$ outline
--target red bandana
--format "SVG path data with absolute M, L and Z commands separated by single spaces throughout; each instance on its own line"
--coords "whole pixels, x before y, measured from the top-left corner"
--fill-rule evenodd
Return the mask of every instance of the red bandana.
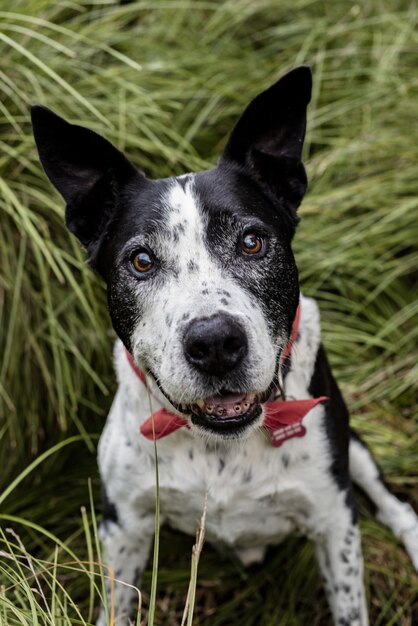
M 269 433 L 273 447 L 279 447 L 288 440 L 295 437 L 303 437 L 306 433 L 306 428 L 301 422 L 307 413 L 317 405 L 329 399 L 325 395 L 317 398 L 311 398 L 303 400 L 277 401 L 266 403 L 263 428 Z M 190 425 L 188 421 L 163 408 L 153 413 L 140 427 L 141 434 L 150 440 L 159 439 L 168 435 L 182 427 Z M 287 359 L 291 352 L 293 344 L 297 338 L 300 316 L 300 306 L 299 304 L 292 327 L 291 337 L 281 357 L 282 363 Z M 135 373 L 145 386 L 147 385 L 145 376 L 142 371 L 137 368 L 130 353 L 126 352 L 129 363 Z

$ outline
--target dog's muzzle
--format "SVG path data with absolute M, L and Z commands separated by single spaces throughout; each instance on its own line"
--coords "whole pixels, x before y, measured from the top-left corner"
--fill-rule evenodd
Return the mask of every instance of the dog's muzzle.
M 260 395 L 253 393 L 235 393 L 226 391 L 199 401 L 191 407 L 191 419 L 194 424 L 215 432 L 225 435 L 231 434 L 243 429 L 258 418 L 261 414 Z

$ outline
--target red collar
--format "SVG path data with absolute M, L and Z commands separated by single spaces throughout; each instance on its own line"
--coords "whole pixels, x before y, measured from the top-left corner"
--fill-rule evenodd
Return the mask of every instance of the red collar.
M 327 400 L 326 395 L 321 397 L 302 400 L 287 400 L 267 402 L 265 406 L 265 415 L 263 427 L 270 435 L 272 445 L 277 448 L 290 438 L 305 436 L 306 428 L 301 422 L 307 413 L 317 405 Z M 180 417 L 163 408 L 153 413 L 140 427 L 141 434 L 150 440 L 159 439 L 166 436 L 184 426 L 188 427 L 189 421 Z M 300 305 L 299 303 L 292 326 L 291 337 L 280 359 L 282 364 L 288 358 L 297 339 L 300 320 Z M 142 383 L 147 386 L 146 376 L 135 364 L 132 355 L 126 350 L 127 358 L 133 370 Z

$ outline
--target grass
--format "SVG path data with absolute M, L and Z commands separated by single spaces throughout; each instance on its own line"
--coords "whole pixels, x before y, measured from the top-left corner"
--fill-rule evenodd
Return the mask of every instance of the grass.
M 270 84 L 282 70 L 305 61 L 313 67 L 314 86 L 306 148 L 310 190 L 301 209 L 302 222 L 294 244 L 304 292 L 317 297 L 321 306 L 325 344 L 351 410 L 355 426 L 372 447 L 394 491 L 418 505 L 418 427 L 414 411 L 418 377 L 416 301 L 418 224 L 417 199 L 418 160 L 417 95 L 418 10 L 412 2 L 401 0 L 325 3 L 318 0 L 264 0 L 208 1 L 176 0 L 64 2 L 18 0 L 12 5 L 0 0 L 0 417 L 0 503 L 0 625 L 90 623 L 102 590 L 89 562 L 98 559 L 88 481 L 91 476 L 93 500 L 99 508 L 95 447 L 116 386 L 110 359 L 113 337 L 106 311 L 104 287 L 86 268 L 82 251 L 63 226 L 63 205 L 41 171 L 30 130 L 28 108 L 34 102 L 44 103 L 71 120 L 94 128 L 127 152 L 140 168 L 155 177 L 206 167 L 214 162 L 234 121 L 252 96 Z M 229 553 L 218 554 L 206 545 L 200 558 L 194 622 L 195 626 L 328 624 L 329 617 L 310 546 L 295 539 L 269 552 L 264 566 L 245 572 Z M 359 498 L 371 621 L 376 626 L 418 624 L 418 581 L 407 558 L 389 534 L 375 522 L 366 503 Z M 191 539 L 163 529 L 154 624 L 180 625 L 190 574 Z M 147 572 L 142 589 L 145 617 L 151 580 Z M 15 479 L 42 455 L 46 455 L 18 483 Z

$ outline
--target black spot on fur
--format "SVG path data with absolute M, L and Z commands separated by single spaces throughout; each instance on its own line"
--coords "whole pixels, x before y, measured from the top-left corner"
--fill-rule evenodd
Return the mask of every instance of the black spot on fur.
M 252 479 L 252 472 L 251 468 L 249 468 L 244 471 L 242 479 L 243 484 L 250 483 Z
M 347 563 L 349 562 L 348 553 L 346 550 L 342 550 L 340 553 L 340 559 L 343 561 L 341 562 Z
M 119 549 L 119 554 L 123 554 L 125 552 L 126 548 L 127 547 L 123 546 Z
M 108 522 L 112 522 L 119 525 L 119 519 L 117 510 L 115 504 L 110 501 L 107 495 L 107 493 L 104 485 L 103 484 L 101 489 L 103 518 L 104 523 Z
M 184 313 L 182 317 L 182 319 L 183 321 L 187 321 L 190 317 L 190 313 Z
M 359 620 L 360 616 L 359 610 L 354 608 L 352 608 L 349 613 L 348 619 L 349 617 L 350 622 L 355 622 Z
M 223 470 L 225 467 L 225 462 L 223 458 L 219 458 L 218 465 L 218 474 L 221 474 Z
M 188 452 L 189 459 L 192 460 L 193 460 L 194 456 L 194 452 L 192 448 L 190 448 Z
M 185 228 L 183 224 L 182 223 L 178 223 L 174 226 L 173 231 L 175 233 L 179 233 L 184 234 L 185 230 Z
M 345 574 L 348 578 L 349 577 L 353 576 L 356 577 L 359 575 L 359 570 L 358 568 L 348 567 L 347 569 L 346 567 Z
M 348 614 L 347 617 L 343 617 L 338 619 L 338 626 L 351 626 L 355 621 L 356 623 L 359 619 L 359 611 L 356 609 L 351 609 Z
M 199 266 L 193 260 L 189 260 L 188 265 L 187 263 L 187 268 L 190 273 L 194 273 L 198 271 L 199 270 Z
M 134 571 L 134 578 L 133 583 L 139 583 L 140 578 L 142 573 L 140 568 L 138 567 L 136 567 Z
M 227 306 L 229 305 L 229 301 L 225 298 L 223 298 L 219 301 L 224 305 Z
M 285 468 L 287 468 L 289 466 L 290 458 L 288 454 L 284 453 L 282 456 L 282 463 Z
M 172 317 L 168 314 L 166 314 L 165 319 L 166 325 L 170 328 L 172 324 Z
M 202 295 L 208 295 L 209 293 L 208 289 L 203 289 L 201 292 Z

